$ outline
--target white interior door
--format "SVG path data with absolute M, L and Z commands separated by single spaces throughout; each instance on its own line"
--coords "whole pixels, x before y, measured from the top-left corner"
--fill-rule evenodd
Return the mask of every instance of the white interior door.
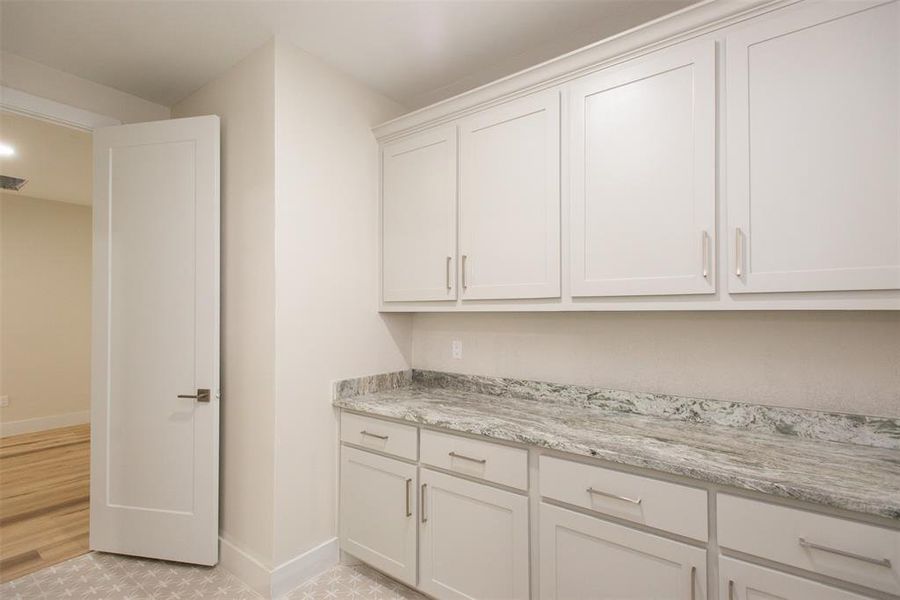
M 94 132 L 94 198 L 91 507 L 90 546 L 96 550 L 209 565 L 217 563 L 218 496 L 219 348 L 219 117 L 210 116 L 103 128 Z

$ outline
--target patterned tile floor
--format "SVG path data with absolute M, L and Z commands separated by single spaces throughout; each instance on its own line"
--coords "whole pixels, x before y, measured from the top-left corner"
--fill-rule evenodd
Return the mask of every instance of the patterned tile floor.
M 99 553 L 90 553 L 0 585 L 0 600 L 54 600 L 66 598 L 101 600 L 194 600 L 199 599 L 232 600 L 256 600 L 261 597 L 228 572 L 218 567 L 210 568 Z M 339 565 L 305 583 L 285 596 L 282 600 L 425 600 L 423 596 L 364 565 Z

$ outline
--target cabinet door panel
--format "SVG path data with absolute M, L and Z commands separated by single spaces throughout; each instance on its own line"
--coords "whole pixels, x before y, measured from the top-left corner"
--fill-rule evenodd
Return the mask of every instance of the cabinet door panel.
M 420 475 L 421 492 L 420 555 L 420 590 L 438 599 L 526 600 L 529 596 L 528 501 L 526 497 L 421 468 Z
M 587 516 L 554 506 L 542 503 L 540 553 L 542 600 L 643 600 L 650 598 L 661 600 L 706 600 L 706 555 L 704 550 Z
M 417 521 L 416 490 L 416 466 L 348 447 L 341 447 L 340 540 L 342 549 L 391 576 L 412 586 L 416 585 L 416 525 Z
M 876 6 L 871 2 L 825 2 L 805 4 L 772 14 L 735 31 L 726 37 L 727 157 L 730 292 L 828 291 L 900 288 L 900 179 L 896 173 L 900 162 L 900 11 L 897 2 Z
M 452 271 L 456 250 L 456 127 L 450 126 L 427 131 L 385 145 L 382 150 L 382 281 L 384 301 L 422 301 L 451 300 L 456 298 L 456 287 Z
M 715 203 L 715 46 L 712 41 L 679 46 L 577 80 L 569 89 L 571 112 L 571 276 L 573 296 L 599 296 L 714 293 Z
M 728 600 L 871 600 L 870 598 L 836 588 L 730 558 L 722 557 L 719 562 L 720 572 L 720 598 Z
M 559 266 L 560 259 L 559 112 L 559 93 L 553 90 L 511 102 L 469 117 L 460 123 L 460 254 L 465 257 L 462 299 L 504 299 L 558 297 L 560 293 Z

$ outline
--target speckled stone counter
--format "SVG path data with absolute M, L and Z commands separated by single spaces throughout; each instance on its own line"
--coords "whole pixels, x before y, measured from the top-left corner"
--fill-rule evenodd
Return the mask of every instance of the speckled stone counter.
M 690 477 L 694 479 L 900 520 L 900 420 L 785 409 L 753 405 L 504 379 L 418 371 L 404 372 L 336 382 L 334 405 L 352 411 L 550 449 Z

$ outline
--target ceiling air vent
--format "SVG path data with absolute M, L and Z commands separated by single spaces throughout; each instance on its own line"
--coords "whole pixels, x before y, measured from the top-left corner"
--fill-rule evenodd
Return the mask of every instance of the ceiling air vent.
M 0 189 L 7 190 L 11 190 L 18 191 L 22 189 L 27 182 L 27 180 L 10 176 L 0 175 Z

